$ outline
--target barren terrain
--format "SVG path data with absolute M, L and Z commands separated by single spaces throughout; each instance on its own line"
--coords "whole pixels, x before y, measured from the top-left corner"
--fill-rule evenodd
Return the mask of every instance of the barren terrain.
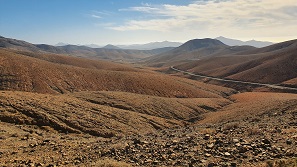
M 0 166 L 153 166 L 256 166 L 270 167 L 289 166 L 297 166 L 297 95 L 293 93 L 273 93 L 268 89 L 251 87 L 252 92 L 239 92 L 249 88 L 235 83 L 228 88 L 198 81 L 194 78 L 188 79 L 176 72 L 167 70 L 166 65 L 187 62 L 178 66 L 183 70 L 210 75 L 242 80 L 276 83 L 287 85 L 296 85 L 296 41 L 290 41 L 258 49 L 251 47 L 229 47 L 216 40 L 192 40 L 171 52 L 159 56 L 161 68 L 151 68 L 135 64 L 122 64 L 100 60 L 90 60 L 69 55 L 54 54 L 56 48 L 44 45 L 38 46 L 54 53 L 35 51 L 37 46 L 21 41 L 15 40 L 1 44 L 0 58 Z M 172 59 L 167 59 L 170 53 L 176 53 Z M 187 60 L 181 58 L 185 51 Z M 163 74 L 155 71 L 167 72 L 171 74 Z
M 48 95 L 19 92 L 1 92 L 1 153 L 0 157 L 2 165 L 15 166 L 22 164 L 26 166 L 34 165 L 39 166 L 55 165 L 60 166 L 94 166 L 106 163 L 120 166 L 124 163 L 139 166 L 185 166 L 189 165 L 196 166 L 207 165 L 256 166 L 260 164 L 266 164 L 273 160 L 296 157 L 296 144 L 297 133 L 296 112 L 297 96 L 292 94 L 274 93 L 245 93 L 233 95 L 229 99 L 183 99 L 165 98 L 143 95 L 134 95 L 117 92 L 85 92 L 63 95 Z M 118 165 L 110 159 L 122 162 Z M 188 119 L 189 117 L 198 119 Z

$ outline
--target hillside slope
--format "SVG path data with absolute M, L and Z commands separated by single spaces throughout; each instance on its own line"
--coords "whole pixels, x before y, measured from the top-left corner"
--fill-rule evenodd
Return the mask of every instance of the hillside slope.
M 168 120 L 158 117 L 138 113 L 102 105 L 96 104 L 62 95 L 58 96 L 38 94 L 22 92 L 0 92 L 1 112 L 0 117 L 0 121 L 19 124 L 36 125 L 41 128 L 46 127 L 65 133 L 69 132 L 72 133 L 84 133 L 96 136 L 105 137 L 110 137 L 122 135 L 145 133 L 156 130 L 180 125 L 184 124 L 176 120 Z
M 294 80 L 297 76 L 297 57 L 296 53 L 297 47 L 297 40 L 292 40 L 262 48 L 251 51 L 241 52 L 239 56 L 235 56 L 215 57 L 207 59 L 204 59 L 183 64 L 177 67 L 184 70 L 188 70 L 195 73 L 201 73 L 207 75 L 221 77 L 230 78 L 238 80 L 258 82 L 265 83 L 279 83 L 286 82 L 295 85 Z M 290 82 L 287 80 L 291 80 Z
M 52 94 L 83 91 L 98 91 L 102 90 L 130 92 L 135 93 L 169 97 L 217 97 L 226 94 L 230 94 L 234 90 L 217 86 L 213 86 L 197 82 L 193 84 L 192 81 L 180 78 L 176 78 L 156 73 L 137 70 L 121 65 L 115 65 L 111 63 L 110 66 L 100 67 L 100 63 L 96 64 L 89 63 L 91 68 L 86 68 L 89 62 L 87 60 L 81 64 L 77 65 L 74 59 L 70 58 L 70 62 L 64 64 L 56 63 L 53 58 L 49 58 L 51 62 L 36 58 L 1 49 L 0 52 L 0 58 L 1 90 L 13 90 L 44 93 L 54 93 Z M 67 62 L 67 57 L 63 57 L 61 61 Z
M 212 111 L 216 111 L 227 105 L 228 105 L 232 102 L 224 98 L 168 98 L 136 94 L 124 92 L 100 91 L 102 92 L 80 92 L 72 94 L 68 94 L 68 96 L 77 98 L 86 101 L 97 104 L 109 106 L 116 108 L 123 109 L 135 112 L 168 119 L 172 119 L 188 121 L 190 120 L 193 121 L 201 119 L 200 115 L 207 112 Z

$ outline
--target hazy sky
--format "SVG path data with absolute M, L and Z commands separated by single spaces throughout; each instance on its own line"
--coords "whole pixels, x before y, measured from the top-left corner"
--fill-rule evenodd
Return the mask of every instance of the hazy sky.
M 293 39 L 297 39 L 297 0 L 113 0 L 109 1 L 105 0 L 0 0 L 0 36 L 25 40 L 32 43 L 40 43 L 55 44 L 59 42 L 74 44 L 97 44 L 101 45 L 110 44 L 123 44 L 144 43 L 164 40 L 185 42 L 190 39 L 208 37 L 213 38 L 221 36 L 243 40 L 263 40 L 275 42 L 279 42 Z

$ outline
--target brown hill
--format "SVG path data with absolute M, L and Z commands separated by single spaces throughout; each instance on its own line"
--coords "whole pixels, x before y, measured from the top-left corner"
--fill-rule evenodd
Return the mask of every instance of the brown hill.
M 232 102 L 224 98 L 168 98 L 136 94 L 124 92 L 118 92 L 105 91 L 101 92 L 80 92 L 68 95 L 71 97 L 75 97 L 82 100 L 97 104 L 109 106 L 116 108 L 127 110 L 135 112 L 168 119 L 172 119 L 190 121 L 195 121 L 198 119 L 203 119 L 199 116 L 202 114 L 211 111 L 216 111 L 227 105 Z
M 22 55 L 43 60 L 57 64 L 61 64 L 79 67 L 91 69 L 102 69 L 111 70 L 118 71 L 116 70 L 123 71 L 140 71 L 133 68 L 128 65 L 121 64 L 108 61 L 100 60 L 94 60 L 83 58 L 76 57 L 58 54 L 42 53 L 31 52 L 25 51 L 11 50 L 7 50 L 5 51 L 11 52 Z
M 67 96 L 60 95 L 60 96 L 37 94 L 22 92 L 1 92 L 0 95 L 1 107 L 0 121 L 19 124 L 36 125 L 42 128 L 47 127 L 57 131 L 75 133 L 84 133 L 94 135 L 94 136 L 109 137 L 117 136 L 125 134 L 139 134 L 160 129 L 181 125 L 184 123 L 175 120 L 165 119 L 129 111 L 101 105 L 88 102 Z
M 1 112 L 0 121 L 19 124 L 36 125 L 40 127 L 48 127 L 62 132 L 85 133 L 97 136 L 108 137 L 131 134 L 142 134 L 157 130 L 175 126 L 183 125 L 187 122 L 182 121 L 194 121 L 201 118 L 199 116 L 204 113 L 217 110 L 231 103 L 229 100 L 221 98 L 199 99 L 190 99 L 166 98 L 128 93 L 124 92 L 82 92 L 73 94 L 61 95 L 49 95 L 21 92 L 4 91 L 0 93 Z
M 192 62 L 181 65 L 176 67 L 184 70 L 188 70 L 196 73 L 200 73 L 212 76 L 230 78 L 238 80 L 258 82 L 265 83 L 281 83 L 291 79 L 290 84 L 294 84 L 292 79 L 297 77 L 297 56 L 296 54 L 297 44 L 296 40 L 293 40 L 258 49 L 251 52 L 241 52 L 239 56 L 234 56 L 216 57 Z
M 199 124 L 211 123 L 215 123 L 233 121 L 240 121 L 248 118 L 253 119 L 262 119 L 266 115 L 272 116 L 277 119 L 277 117 L 282 115 L 289 114 L 289 112 L 296 112 L 297 102 L 297 94 L 275 93 L 250 92 L 248 93 L 244 93 L 233 95 L 229 98 L 234 102 L 218 112 L 214 113 L 207 113 L 204 115 L 205 119 L 200 121 Z M 271 118 L 272 121 L 276 119 Z
M 101 90 L 118 91 L 130 92 L 142 94 L 170 97 L 217 97 L 226 94 L 230 94 L 233 90 L 217 86 L 213 86 L 197 82 L 192 83 L 192 81 L 180 78 L 176 78 L 165 75 L 137 70 L 132 69 L 124 66 L 111 63 L 103 69 L 102 68 L 101 64 L 106 62 L 90 63 L 90 68 L 86 68 L 89 62 L 88 60 L 77 63 L 75 58 L 71 58 L 67 61 L 69 57 L 63 57 L 49 58 L 45 55 L 40 56 L 44 59 L 48 58 L 52 62 L 47 61 L 6 50 L 1 49 L 0 54 L 1 89 L 8 90 L 14 90 L 44 93 L 61 93 L 81 91 L 97 91 Z M 52 63 L 56 61 L 63 62 L 66 64 Z
M 179 47 L 167 52 L 154 56 L 152 56 L 148 58 L 144 61 L 144 64 L 151 66 L 159 67 L 162 66 L 169 66 L 176 65 L 188 62 L 192 62 L 192 61 L 206 58 L 218 56 L 230 55 L 246 51 L 255 49 L 254 47 L 248 46 L 228 46 L 217 40 L 206 38 L 208 39 L 199 39 L 191 40 L 187 42 Z

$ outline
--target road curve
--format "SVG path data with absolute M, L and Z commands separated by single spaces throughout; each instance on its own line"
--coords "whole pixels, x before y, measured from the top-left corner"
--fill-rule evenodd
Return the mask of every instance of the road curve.
M 292 90 L 297 91 L 297 88 L 293 88 L 289 87 L 281 86 L 273 84 L 261 83 L 250 82 L 235 80 L 230 79 L 226 79 L 214 77 L 202 75 L 196 74 L 194 74 L 190 72 L 181 70 L 176 68 L 172 66 L 169 68 L 175 71 L 181 72 L 185 74 L 187 74 L 193 76 L 215 80 L 219 81 L 235 83 L 239 83 L 251 85 L 261 86 L 265 86 L 270 88 L 286 90 Z

